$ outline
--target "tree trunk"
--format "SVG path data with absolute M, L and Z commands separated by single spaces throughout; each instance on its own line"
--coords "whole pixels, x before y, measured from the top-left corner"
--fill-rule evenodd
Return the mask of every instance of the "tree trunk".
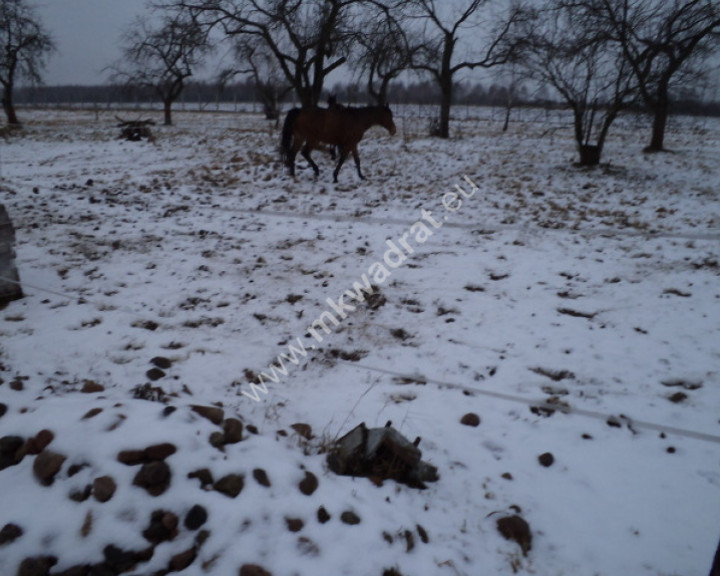
M 664 150 L 664 140 L 669 114 L 669 102 L 663 102 L 665 103 L 660 103 L 654 107 L 653 112 L 654 113 L 652 131 L 651 143 L 646 149 L 647 152 L 660 152 Z
M 437 136 L 445 139 L 449 138 L 449 128 L 450 114 L 452 99 L 452 80 L 446 83 L 441 86 L 441 101 L 440 112 L 439 127 Z
M 575 138 L 580 158 L 579 165 L 585 167 L 590 167 L 599 165 L 601 156 L 602 149 L 601 145 L 590 145 L 586 126 L 584 121 L 587 111 L 585 106 L 573 105 L 574 123 L 574 128 Z
M 502 130 L 503 132 L 507 132 L 509 128 L 511 113 L 513 106 L 513 101 L 512 97 L 508 97 L 506 102 L 505 113 L 505 118 Z
M 720 542 L 717 548 L 712 566 L 710 572 L 709 576 L 720 576 Z
M 388 87 L 391 78 L 387 77 L 382 79 L 380 89 L 377 98 L 377 104 L 380 106 L 386 106 L 388 103 Z
M 314 99 L 312 90 L 304 86 L 300 85 L 295 85 L 294 89 L 300 103 L 301 107 L 311 107 L 317 105 L 318 101 Z
M 163 101 L 164 119 L 164 125 L 168 126 L 172 125 L 172 107 L 173 99 L 166 99 Z
M 580 161 L 580 166 L 587 167 L 596 166 L 600 164 L 601 154 L 601 147 L 597 145 L 584 144 L 579 147 Z
M 20 124 L 15 111 L 12 93 L 13 89 L 11 85 L 6 85 L 3 90 L 2 103 L 7 120 L 8 125 L 15 126 L 19 126 Z
M 438 77 L 437 77 L 441 94 L 441 100 L 440 119 L 438 136 L 445 139 L 449 138 L 449 131 L 450 111 L 452 103 L 453 85 L 453 74 L 451 64 L 455 43 L 455 39 L 452 34 L 446 32 L 443 45 L 442 59 Z

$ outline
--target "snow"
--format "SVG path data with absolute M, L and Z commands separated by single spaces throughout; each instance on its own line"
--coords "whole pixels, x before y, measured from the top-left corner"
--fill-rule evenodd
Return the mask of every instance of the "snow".
M 378 575 L 393 566 L 403 574 L 687 575 L 708 573 L 720 535 L 720 263 L 720 122 L 702 119 L 675 118 L 667 143 L 675 152 L 648 156 L 641 152 L 648 131 L 643 119 L 622 118 L 608 143 L 601 169 L 577 169 L 568 123 L 525 111 L 506 134 L 486 111 L 467 109 L 452 123 L 456 132 L 448 142 L 427 138 L 427 119 L 411 107 L 396 112 L 397 136 L 375 127 L 359 145 L 366 181 L 360 181 L 349 162 L 332 185 L 331 161 L 322 151 L 314 154 L 323 171 L 316 182 L 302 160 L 294 182 L 278 166 L 276 130 L 255 113 L 177 112 L 175 127 L 155 127 L 156 143 L 118 141 L 112 111 L 22 110 L 25 128 L 5 141 L 0 152 L 1 200 L 17 228 L 17 263 L 26 296 L 0 311 L 0 399 L 9 409 L 0 419 L 0 434 L 30 437 L 47 428 L 56 436 L 48 448 L 68 457 L 50 487 L 34 479 L 32 454 L 0 472 L 0 528 L 11 521 L 25 531 L 16 541 L 0 546 L 0 573 L 14 574 L 23 558 L 47 554 L 59 558 L 52 574 L 72 566 L 99 563 L 108 544 L 136 552 L 150 546 L 142 536 L 153 510 L 173 511 L 180 519 L 179 533 L 131 573 L 152 574 L 195 543 L 196 534 L 181 525 L 194 503 L 207 508 L 209 536 L 184 574 L 235 574 L 244 563 L 257 563 L 276 575 Z M 423 459 L 438 467 L 440 479 L 425 490 L 335 475 L 326 467 L 325 450 L 359 422 L 382 427 L 388 420 L 410 440 L 420 436 Z M 132 484 L 137 468 L 118 463 L 117 452 L 169 441 L 179 449 L 166 460 L 173 473 L 169 489 L 155 498 Z M 190 409 L 213 404 L 259 430 L 220 451 L 207 441 L 219 428 Z M 527 556 L 496 530 L 496 519 L 516 512 L 529 522 L 534 542 Z M 208 467 L 216 480 L 226 474 L 243 474 L 246 484 L 236 499 L 205 489 L 187 474 Z M 166 376 L 151 384 L 166 393 L 166 404 L 133 397 L 157 355 L 173 360 Z M 374 310 L 343 294 L 382 265 L 389 274 L 373 280 L 386 302 Z M 119 488 L 108 502 L 70 500 L 68 496 L 104 474 L 112 476 Z M 307 332 L 312 323 L 330 312 L 339 320 L 319 342 Z M 319 478 L 319 490 L 307 497 L 296 487 L 308 469 Z M 388 240 L 400 247 L 402 237 L 414 250 L 387 264 Z M 549 415 L 530 408 L 548 401 L 570 406 Z M 311 424 L 314 438 L 306 441 L 290 428 L 296 422 Z M 264 393 L 255 388 L 259 403 L 248 397 L 261 374 L 271 375 Z M 470 198 L 447 196 L 460 186 L 470 194 L 465 175 L 478 187 Z M 254 469 L 266 470 L 272 484 L 266 488 L 252 478 Z M 468 411 L 482 418 L 476 429 L 459 423 Z M 103 385 L 101 393 L 80 392 L 86 380 Z M 358 514 L 360 525 L 340 522 L 345 510 Z M 305 521 L 299 533 L 287 530 L 288 517 Z M 332 516 L 324 525 L 315 518 L 320 505 Z M 293 364 L 289 344 L 307 348 Z M 556 459 L 547 469 L 537 459 L 547 451 Z M 67 471 L 74 463 L 87 465 L 71 477 Z M 677 391 L 687 395 L 680 403 L 668 400 Z

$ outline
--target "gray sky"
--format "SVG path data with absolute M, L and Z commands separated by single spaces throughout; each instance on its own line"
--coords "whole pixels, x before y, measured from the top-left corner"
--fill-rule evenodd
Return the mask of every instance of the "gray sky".
M 74 84 L 92 85 L 106 83 L 108 74 L 102 70 L 119 58 L 119 41 L 123 32 L 136 15 L 145 13 L 145 0 L 30 0 L 41 20 L 54 39 L 58 50 L 49 60 L 43 79 L 47 85 Z

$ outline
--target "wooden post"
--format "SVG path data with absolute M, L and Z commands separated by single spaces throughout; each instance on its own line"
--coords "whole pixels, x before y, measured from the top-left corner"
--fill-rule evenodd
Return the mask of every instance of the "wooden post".
M 4 205 L 0 204 L 0 308 L 14 300 L 22 298 L 23 294 L 14 260 L 15 254 L 14 249 L 15 231 Z

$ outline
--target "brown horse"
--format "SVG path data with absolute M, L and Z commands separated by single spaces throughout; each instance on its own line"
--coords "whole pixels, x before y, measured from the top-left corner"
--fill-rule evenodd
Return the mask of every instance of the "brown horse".
M 364 134 L 370 127 L 378 125 L 387 129 L 391 135 L 395 134 L 396 129 L 389 106 L 371 106 L 356 108 L 337 105 L 326 109 L 317 107 L 294 108 L 289 111 L 283 125 L 281 147 L 284 163 L 289 169 L 291 175 L 295 175 L 295 159 L 298 152 L 310 163 L 317 177 L 320 169 L 310 156 L 310 152 L 322 143 L 337 146 L 340 154 L 339 160 L 333 174 L 334 182 L 337 182 L 337 176 L 348 154 L 352 153 L 359 177 L 364 180 L 360 167 L 357 146 Z

